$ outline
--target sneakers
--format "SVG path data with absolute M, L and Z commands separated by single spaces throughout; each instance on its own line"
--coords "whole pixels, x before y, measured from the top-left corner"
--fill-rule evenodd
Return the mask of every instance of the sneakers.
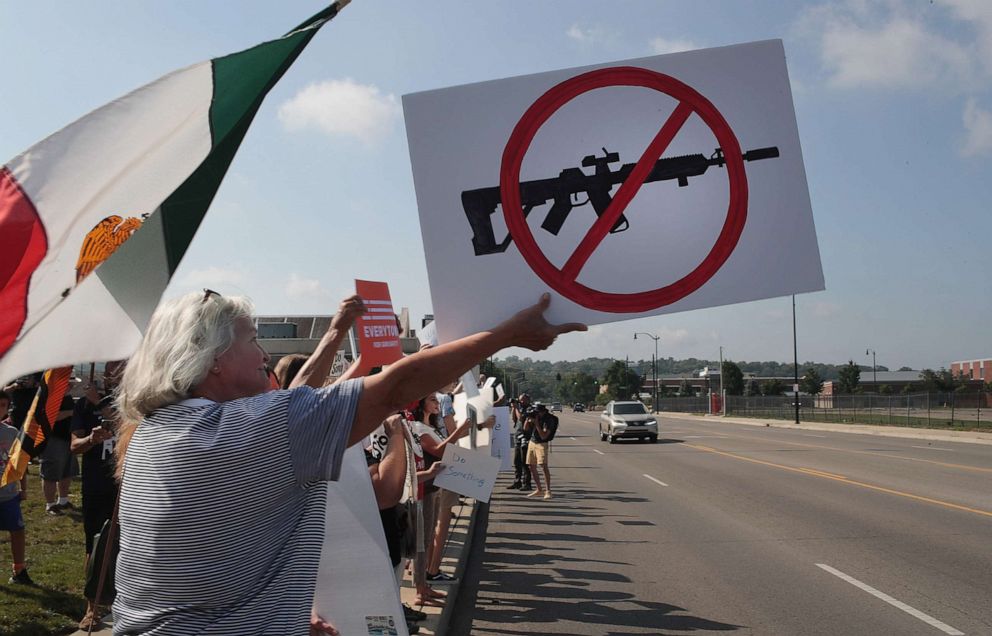
M 57 504 L 46 504 L 46 508 L 45 511 L 47 515 L 54 516 L 61 516 L 63 509 Z
M 529 498 L 535 497 L 539 497 L 543 495 L 544 494 L 542 490 L 538 489 L 537 489 L 525 496 Z
M 33 586 L 37 586 L 30 577 L 26 568 L 24 568 L 9 578 L 8 583 L 12 584 Z
M 426 576 L 427 580 L 433 582 L 453 582 L 458 580 L 457 578 L 440 571 L 433 574 L 427 572 Z
M 405 619 L 409 622 L 413 621 L 413 622 L 426 620 L 427 614 L 424 612 L 414 609 L 405 603 L 404 602 L 403 607 Z

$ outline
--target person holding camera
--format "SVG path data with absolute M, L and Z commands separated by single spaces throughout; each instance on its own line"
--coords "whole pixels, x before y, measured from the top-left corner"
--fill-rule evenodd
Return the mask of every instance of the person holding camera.
M 551 478 L 548 463 L 548 458 L 550 443 L 557 431 L 558 421 L 556 417 L 550 413 L 544 405 L 538 405 L 525 418 L 524 428 L 530 431 L 526 458 L 529 470 L 536 488 L 526 497 L 536 497 L 541 496 L 545 499 L 552 499 Z M 545 488 L 542 489 L 542 483 L 538 471 L 538 465 L 543 469 L 545 480 Z
M 513 456 L 514 460 L 514 480 L 508 488 L 519 490 L 531 490 L 531 474 L 528 470 L 526 460 L 528 444 L 530 440 L 531 432 L 524 427 L 526 416 L 531 412 L 530 397 L 527 393 L 522 393 L 518 399 L 511 401 L 511 416 L 514 426 L 514 437 L 515 443 Z

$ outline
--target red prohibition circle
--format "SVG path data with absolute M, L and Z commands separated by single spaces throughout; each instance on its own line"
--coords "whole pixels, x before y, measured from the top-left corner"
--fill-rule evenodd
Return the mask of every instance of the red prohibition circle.
M 725 119 L 712 103 L 694 89 L 671 76 L 638 67 L 615 67 L 591 71 L 566 80 L 548 90 L 526 111 L 514 129 L 505 147 L 501 163 L 500 190 L 505 223 L 522 256 L 535 273 L 549 286 L 567 298 L 587 308 L 616 313 L 633 313 L 647 311 L 671 304 L 696 291 L 719 270 L 736 247 L 746 222 L 748 189 L 739 142 Z M 729 182 L 729 205 L 724 225 L 713 246 L 701 263 L 688 274 L 672 284 L 656 289 L 634 293 L 609 293 L 589 288 L 564 273 L 548 260 L 537 244 L 523 214 L 520 195 L 520 170 L 523 159 L 539 129 L 562 106 L 579 95 L 596 89 L 611 86 L 631 86 L 648 88 L 667 94 L 690 108 L 713 132 L 724 154 Z

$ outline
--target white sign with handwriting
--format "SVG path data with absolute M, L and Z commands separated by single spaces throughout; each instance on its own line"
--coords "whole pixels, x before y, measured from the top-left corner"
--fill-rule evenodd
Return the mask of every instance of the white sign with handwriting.
M 501 463 L 500 472 L 512 470 L 512 451 L 510 430 L 511 426 L 510 419 L 509 406 L 494 407 L 493 412 L 496 419 L 491 432 L 490 445 L 490 451 L 492 456 L 500 459 Z
M 489 501 L 502 460 L 491 456 L 488 449 L 467 449 L 450 445 L 446 445 L 442 459 L 445 468 L 434 480 L 435 485 L 468 497 L 484 502 Z

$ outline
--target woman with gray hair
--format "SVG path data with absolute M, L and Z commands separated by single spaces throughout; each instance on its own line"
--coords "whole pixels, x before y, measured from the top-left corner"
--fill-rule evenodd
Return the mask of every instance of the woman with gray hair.
M 503 348 L 517 345 L 537 351 L 548 347 L 559 334 L 586 328 L 580 324 L 551 325 L 542 317 L 550 302 L 549 295 L 496 327 L 402 359 L 377 375 L 315 389 L 305 386 L 310 375 L 327 376 L 340 340 L 365 308 L 357 296 L 345 300 L 315 352 L 288 390 L 268 391 L 267 355 L 257 343 L 250 302 L 206 291 L 166 303 L 154 315 L 144 339 L 125 371 L 117 400 L 125 423 L 117 458 L 123 474 L 120 498 L 121 545 L 116 572 L 115 634 L 242 634 L 253 633 L 296 634 L 307 633 L 323 535 L 325 493 L 316 485 L 338 478 L 344 448 L 366 437 L 391 414 Z

